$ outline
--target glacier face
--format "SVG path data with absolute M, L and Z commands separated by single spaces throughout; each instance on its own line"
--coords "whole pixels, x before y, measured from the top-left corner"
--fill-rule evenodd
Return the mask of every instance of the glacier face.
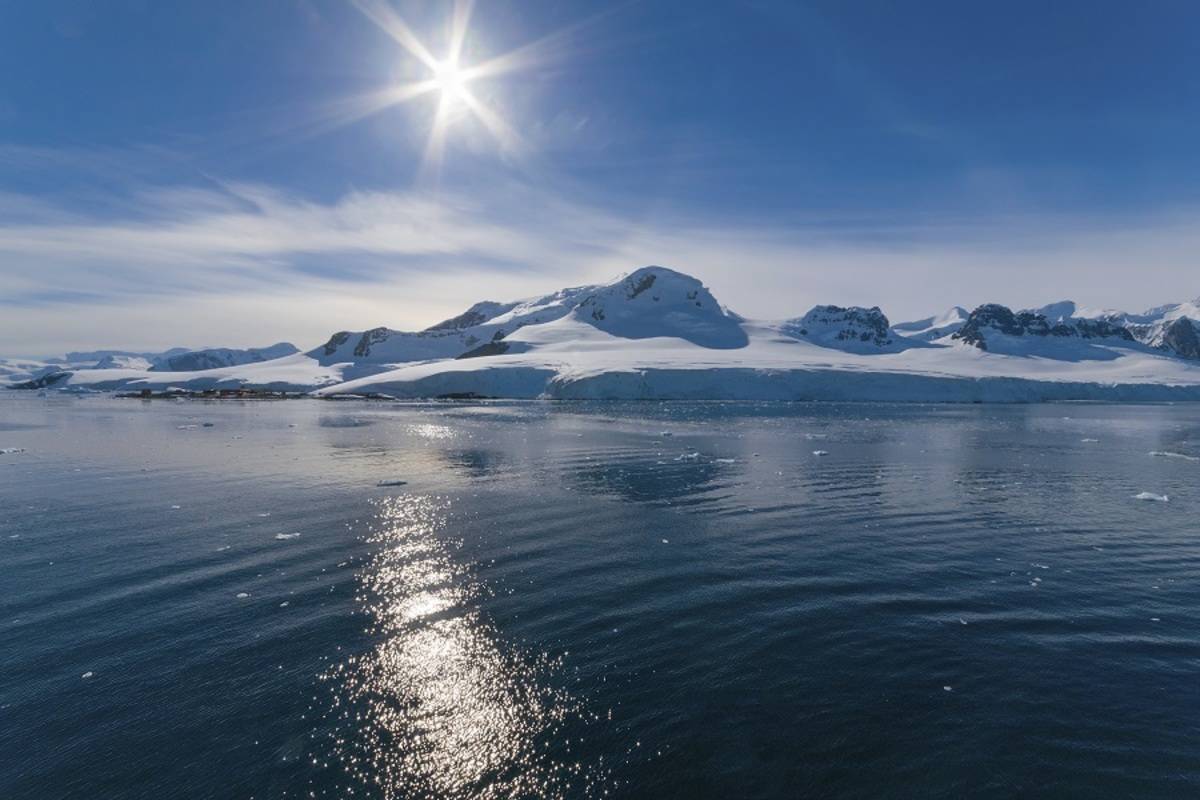
M 574 287 L 517 302 L 478 301 L 460 314 L 421 331 L 400 331 L 385 327 L 335 333 L 325 344 L 303 353 L 286 344 L 242 351 L 222 348 L 149 354 L 113 350 L 69 355 L 95 357 L 85 363 L 68 359 L 42 362 L 0 360 L 0 384 L 69 390 L 257 388 L 341 395 L 646 398 L 1009 401 L 1092 399 L 1200 399 L 1200 304 L 1178 303 L 1138 314 L 1081 311 L 1071 300 L 1023 311 L 988 303 L 969 312 L 959 306 L 924 319 L 892 325 L 880 307 L 820 305 L 799 316 L 779 321 L 750 321 L 726 309 L 697 278 L 664 267 L 650 266 L 605 284 Z

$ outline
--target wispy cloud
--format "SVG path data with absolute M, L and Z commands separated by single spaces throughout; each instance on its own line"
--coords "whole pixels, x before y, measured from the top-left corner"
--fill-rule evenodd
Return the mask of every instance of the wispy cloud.
M 1200 294 L 1190 274 L 1200 235 L 1195 213 L 1185 212 L 1113 227 L 1096 221 L 1007 217 L 926 225 L 807 218 L 792 223 L 725 225 L 659 210 L 647 216 L 601 207 L 566 194 L 508 180 L 470 193 L 352 192 L 328 203 L 294 197 L 268 186 L 238 183 L 146 189 L 134 193 L 120 213 L 89 214 L 20 195 L 0 195 L 4 222 L 0 224 L 0 353 L 41 354 L 92 344 L 150 347 L 178 344 L 260 344 L 286 337 L 311 347 L 339 328 L 424 326 L 484 297 L 504 300 L 606 278 L 650 262 L 686 270 L 705 280 L 723 302 L 749 316 L 780 317 L 799 314 L 817 302 L 880 304 L 894 319 L 925 315 L 953 304 L 971 305 L 988 300 L 1028 306 L 1068 296 L 1092 306 L 1144 306 Z

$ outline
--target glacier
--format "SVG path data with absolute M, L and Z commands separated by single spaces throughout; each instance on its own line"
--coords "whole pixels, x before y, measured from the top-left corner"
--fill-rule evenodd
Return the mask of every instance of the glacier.
M 250 389 L 302 393 L 315 397 L 630 399 L 894 401 L 913 402 L 1163 401 L 1200 400 L 1200 352 L 1192 352 L 1200 325 L 1200 303 L 1173 304 L 1139 314 L 1081 311 L 1071 300 L 1018 312 L 989 303 L 968 312 L 960 306 L 915 322 L 892 324 L 881 309 L 819 305 L 798 316 L 779 321 L 747 319 L 728 309 L 697 278 L 663 267 L 650 265 L 605 284 L 574 287 L 516 302 L 477 302 L 461 314 L 422 331 L 408 332 L 381 327 L 335 333 L 323 344 L 304 352 L 285 344 L 254 350 L 171 351 L 170 356 L 98 350 L 96 362 L 0 360 L 0 382 L 16 387 L 70 392 Z

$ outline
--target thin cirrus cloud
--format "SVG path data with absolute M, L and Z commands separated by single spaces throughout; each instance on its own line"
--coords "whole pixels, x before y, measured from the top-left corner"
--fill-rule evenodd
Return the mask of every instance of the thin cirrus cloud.
M 1191 212 L 1168 214 L 1115 227 L 1095 221 L 1009 217 L 922 225 L 799 219 L 792 224 L 712 225 L 708 220 L 665 212 L 636 216 L 514 181 L 468 194 L 425 190 L 350 192 L 331 202 L 311 202 L 259 184 L 216 184 L 141 191 L 116 212 L 89 214 L 9 193 L 0 198 L 6 208 L 21 209 L 0 226 L 0 352 L 41 356 L 84 346 L 258 345 L 285 338 L 313 347 L 336 329 L 426 326 L 480 299 L 506 300 L 608 278 L 650 262 L 696 274 L 730 307 L 747 316 L 777 318 L 798 315 L 817 302 L 880 305 L 893 320 L 930 315 L 954 304 L 970 306 L 990 301 L 1028 307 L 1068 296 L 1088 306 L 1138 307 L 1191 298 L 1200 291 L 1186 276 L 1200 236 Z

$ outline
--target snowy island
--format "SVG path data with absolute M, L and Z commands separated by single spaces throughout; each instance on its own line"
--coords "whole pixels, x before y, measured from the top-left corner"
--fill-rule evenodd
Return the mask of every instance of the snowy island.
M 109 391 L 191 392 L 232 389 L 301 393 L 324 398 L 359 396 L 405 398 L 464 397 L 622 399 L 1027 402 L 1067 400 L 1200 400 L 1200 300 L 1158 307 L 1140 314 L 1081 310 L 1068 301 L 1021 312 L 991 303 L 969 312 L 959 307 L 918 321 L 892 324 L 879 308 L 819 306 L 796 318 L 773 321 L 748 320 L 722 306 L 698 279 L 663 267 L 647 266 L 608 284 L 564 289 L 542 297 L 504 303 L 478 302 L 460 315 L 416 333 L 380 328 L 335 333 L 322 345 L 303 353 L 286 342 L 257 350 L 209 349 L 143 353 L 101 351 L 45 361 L 0 359 L 0 384 L 15 389 L 74 392 Z

